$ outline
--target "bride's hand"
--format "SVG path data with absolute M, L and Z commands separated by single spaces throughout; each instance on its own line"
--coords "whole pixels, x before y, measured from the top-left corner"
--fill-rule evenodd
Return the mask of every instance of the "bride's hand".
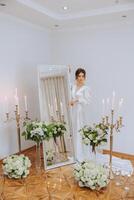
M 72 99 L 69 103 L 69 106 L 74 106 L 74 101 Z
M 69 103 L 70 106 L 74 106 L 76 102 L 77 104 L 78 100 L 78 99 L 74 100 L 71 100 Z

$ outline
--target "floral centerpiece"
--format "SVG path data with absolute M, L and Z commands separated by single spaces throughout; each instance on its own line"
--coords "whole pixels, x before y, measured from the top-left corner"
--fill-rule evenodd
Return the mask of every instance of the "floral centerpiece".
M 51 149 L 47 151 L 46 154 L 47 165 L 52 165 L 54 160 L 55 154 L 53 150 Z
M 106 187 L 108 185 L 109 181 L 108 177 L 109 173 L 108 169 L 104 167 L 104 166 L 100 164 L 96 164 L 95 162 L 91 161 L 84 161 L 81 163 L 77 164 L 74 168 L 74 176 L 75 178 L 78 182 L 80 187 L 88 187 L 93 190 L 100 190 L 102 188 Z
M 108 126 L 105 125 L 100 123 L 101 124 L 95 124 L 92 126 L 84 126 L 80 131 L 81 137 L 82 135 L 82 140 L 85 145 L 91 145 L 92 147 L 92 152 L 96 152 L 96 148 L 97 146 L 106 144 L 107 142 Z
M 31 140 L 36 142 L 37 143 L 42 142 L 44 140 L 49 140 L 53 136 L 51 131 L 49 131 L 47 126 L 44 122 L 32 121 L 28 121 L 24 122 L 24 129 L 25 129 L 23 133 L 22 132 L 23 137 L 24 135 L 26 140 Z
M 48 125 L 48 128 L 52 135 L 55 143 L 58 148 L 58 151 L 61 151 L 58 141 L 60 138 L 60 142 L 62 150 L 64 153 L 66 150 L 65 142 L 64 137 L 64 135 L 66 132 L 67 131 L 65 122 L 61 122 L 57 121 L 59 122 L 53 122 Z M 61 145 L 64 144 L 63 146 Z
M 27 176 L 29 173 L 29 168 L 31 165 L 31 163 L 28 157 L 27 157 L 22 154 L 20 155 L 12 155 L 4 159 L 3 162 L 2 167 L 5 175 L 6 175 L 10 178 L 18 179 L 27 177 Z
M 67 129 L 66 128 L 65 123 L 59 122 L 53 122 L 54 123 L 50 123 L 48 126 L 48 130 L 49 129 L 54 138 L 64 135 Z
M 48 140 L 49 141 L 52 136 L 53 136 L 51 131 L 48 130 L 48 126 L 43 122 L 33 121 L 28 121 L 24 122 L 24 132 L 22 134 L 25 138 L 27 140 L 31 140 L 36 142 L 36 168 L 39 169 L 40 169 L 41 165 L 40 147 L 40 143 L 44 140 Z

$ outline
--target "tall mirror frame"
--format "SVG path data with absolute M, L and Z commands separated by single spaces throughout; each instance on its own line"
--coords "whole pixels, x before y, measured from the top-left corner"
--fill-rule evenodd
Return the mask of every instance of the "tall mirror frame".
M 71 164 L 75 162 L 74 145 L 74 143 L 72 121 L 71 109 L 70 109 L 68 104 L 71 98 L 71 89 L 69 69 L 68 66 L 48 65 L 40 65 L 42 66 L 38 66 L 38 84 L 39 96 L 40 116 L 40 120 L 45 122 L 48 124 L 52 123 L 59 124 L 64 124 L 67 130 L 62 137 L 57 137 L 56 140 L 53 138 L 48 141 L 43 141 L 44 169 L 47 170 L 66 165 Z

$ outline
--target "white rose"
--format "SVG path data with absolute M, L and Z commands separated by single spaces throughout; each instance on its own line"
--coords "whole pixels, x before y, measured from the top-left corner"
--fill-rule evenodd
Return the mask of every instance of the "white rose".
M 90 178 L 88 181 L 88 184 L 90 187 L 94 185 L 94 183 Z
M 86 180 L 86 179 L 83 175 L 81 178 L 82 182 L 85 182 Z
M 80 181 L 79 180 L 79 185 L 80 187 L 84 187 L 84 184 Z
M 87 137 L 91 140 L 93 139 L 93 136 L 91 134 Z
M 86 138 L 83 140 L 84 144 L 88 145 L 90 141 L 88 140 L 90 139 Z
M 75 168 L 75 170 L 79 171 L 81 168 L 81 166 L 80 165 L 76 165 Z

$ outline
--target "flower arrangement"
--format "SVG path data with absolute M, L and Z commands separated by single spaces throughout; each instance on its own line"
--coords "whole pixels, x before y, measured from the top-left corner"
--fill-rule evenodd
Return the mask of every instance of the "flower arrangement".
M 53 136 L 53 138 L 54 138 L 64 135 L 67 129 L 66 128 L 65 123 L 57 122 L 52 122 L 54 123 L 50 123 L 48 126 L 48 128 Z
M 54 151 L 51 149 L 47 151 L 46 154 L 47 165 L 52 165 L 54 160 L 55 154 L 54 156 Z
M 43 122 L 33 121 L 31 122 L 27 121 L 25 122 L 24 123 L 24 129 L 25 129 L 23 133 L 21 134 L 26 137 L 24 138 L 27 140 L 32 140 L 36 142 L 43 142 L 41 141 L 45 140 L 49 141 L 51 138 L 55 138 L 58 137 L 62 135 L 64 135 L 64 134 L 66 131 L 65 123 L 58 122 L 54 122 L 47 125 Z
M 82 140 L 85 145 L 89 145 L 89 143 L 92 147 L 92 152 L 95 152 L 95 148 L 100 145 L 103 145 L 107 143 L 107 142 L 108 126 L 105 125 L 101 123 L 99 124 L 95 124 L 92 126 L 84 126 L 80 131 L 81 137 L 82 135 Z
M 44 140 L 49 140 L 53 136 L 51 131 L 49 131 L 47 125 L 45 123 L 36 121 L 28 121 L 24 122 L 24 129 L 25 129 L 23 133 L 22 132 L 23 137 L 24 135 L 26 140 L 31 140 L 36 142 L 37 143 L 42 142 Z
M 31 163 L 28 157 L 27 157 L 22 154 L 20 155 L 12 155 L 4 159 L 3 162 L 2 167 L 5 175 L 6 175 L 10 178 L 18 179 L 22 178 L 26 178 L 29 173 L 29 169 L 28 169 L 31 165 Z
M 109 181 L 108 177 L 109 173 L 107 168 L 106 168 L 100 164 L 96 164 L 95 162 L 91 161 L 84 161 L 81 163 L 77 164 L 74 168 L 74 176 L 75 178 L 78 182 L 80 187 L 88 187 L 92 190 L 100 190 L 102 188 L 106 187 L 108 185 Z

